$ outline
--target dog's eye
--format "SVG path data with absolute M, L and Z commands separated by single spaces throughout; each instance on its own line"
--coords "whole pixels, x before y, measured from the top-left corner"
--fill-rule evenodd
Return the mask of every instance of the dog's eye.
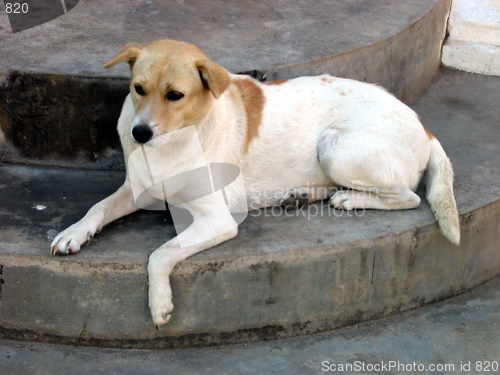
M 166 96 L 166 98 L 170 101 L 177 101 L 184 97 L 184 94 L 180 92 L 176 91 L 169 91 Z
M 135 87 L 134 88 L 137 93 L 138 94 L 142 96 L 146 95 L 145 94 L 144 90 L 142 86 L 138 84 L 137 84 L 133 86 Z

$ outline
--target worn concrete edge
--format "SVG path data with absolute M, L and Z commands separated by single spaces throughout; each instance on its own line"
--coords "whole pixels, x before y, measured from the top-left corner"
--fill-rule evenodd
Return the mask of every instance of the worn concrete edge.
M 415 300 L 408 306 L 401 306 L 365 317 L 361 314 L 355 314 L 350 319 L 333 324 L 326 318 L 320 318 L 313 322 L 302 323 L 298 322 L 287 325 L 273 324 L 250 328 L 244 328 L 228 332 L 216 332 L 189 333 L 178 336 L 168 336 L 143 339 L 117 339 L 85 337 L 85 327 L 83 327 L 79 337 L 62 336 L 28 329 L 13 328 L 6 325 L 0 325 L 0 339 L 5 340 L 34 341 L 48 343 L 88 347 L 102 347 L 132 349 L 172 349 L 192 347 L 202 347 L 232 345 L 260 341 L 267 341 L 331 331 L 341 327 L 351 326 L 363 322 L 369 322 L 439 302 L 468 292 L 500 276 L 500 272 L 491 277 L 477 282 L 466 287 L 462 286 L 447 291 L 428 301 Z
M 298 261 L 306 254 L 308 259 L 314 256 L 320 257 L 333 252 L 338 253 L 353 247 L 368 247 L 373 241 L 381 238 L 398 237 L 407 234 L 421 234 L 440 230 L 436 222 L 432 220 L 421 226 L 403 230 L 388 234 L 335 244 L 335 249 L 329 244 L 297 248 L 279 252 L 266 253 L 257 255 L 248 254 L 244 256 L 219 258 L 202 259 L 196 256 L 189 257 L 174 268 L 173 276 L 192 273 L 198 270 L 207 270 L 230 266 L 237 269 L 260 263 Z M 73 273 L 77 275 L 90 275 L 94 272 L 102 271 L 145 274 L 147 266 L 147 257 L 142 258 L 122 257 L 118 260 L 95 258 L 81 258 L 77 255 L 71 256 L 50 256 L 49 251 L 49 244 L 47 241 L 47 255 L 34 256 L 30 255 L 19 255 L 0 253 L 0 265 L 19 266 L 30 266 L 41 267 L 54 272 Z M 459 214 L 461 230 L 463 231 L 479 221 L 500 214 L 500 198 L 481 206 Z M 4 250 L 11 245 L 0 242 L 0 249 Z
M 410 363 L 416 360 L 423 363 L 458 363 L 463 359 L 496 359 L 499 353 L 491 327 L 498 323 L 498 315 L 495 310 L 500 304 L 500 279 L 496 278 L 459 296 L 400 314 L 322 333 L 289 339 L 223 347 L 163 350 L 127 350 L 72 346 L 24 341 L 0 340 L 0 351 L 8 374 L 31 373 L 44 370 L 50 373 L 75 373 L 75 366 L 82 366 L 81 374 L 101 373 L 103 368 L 110 369 L 107 373 L 120 374 L 202 374 L 279 374 L 302 375 L 319 373 L 321 359 L 334 359 L 337 363 L 344 359 L 364 360 L 374 363 L 374 359 L 398 358 L 403 362 Z M 145 371 L 144 363 L 149 363 Z
M 495 63 L 500 53 L 500 45 L 491 45 L 461 41 L 460 40 L 448 39 L 442 48 L 442 56 L 441 65 L 447 69 L 458 70 L 477 74 L 493 76 L 500 76 L 500 65 Z
M 84 326 L 79 336 L 68 337 L 46 332 L 43 328 L 15 327 L 6 322 L 0 322 L 0 338 L 9 339 L 32 340 L 66 344 L 71 345 L 134 348 L 149 348 L 153 349 L 234 344 L 260 340 L 268 340 L 301 335 L 330 330 L 343 326 L 379 318 L 445 299 L 470 290 L 493 278 L 497 277 L 500 273 L 494 271 L 488 274 L 442 291 L 432 297 L 427 299 L 415 296 L 406 304 L 402 303 L 396 306 L 389 306 L 380 312 L 360 312 L 345 319 L 333 320 L 328 316 L 305 322 L 273 322 L 260 327 L 243 327 L 239 329 L 227 332 L 186 332 L 176 336 L 165 336 L 133 339 L 133 338 L 87 337 Z M 500 205 L 500 200 L 481 206 L 483 207 L 461 214 L 461 222 L 464 230 L 475 225 L 484 219 L 492 218 L 497 221 Z M 429 236 L 437 229 L 436 225 L 429 224 L 417 228 L 386 236 L 380 236 L 380 238 L 386 237 L 400 238 L 404 236 L 421 237 Z M 179 276 L 181 272 L 190 272 L 202 269 L 201 264 L 192 264 L 187 267 L 179 267 L 174 272 L 173 277 Z M 265 262 L 275 262 L 286 263 L 286 260 L 300 261 L 300 257 L 281 259 L 266 256 L 256 259 Z M 209 267 L 205 271 L 211 271 L 211 267 L 227 267 L 231 262 L 221 264 L 211 260 L 204 264 Z M 371 239 L 359 241 L 356 246 L 368 248 L 375 241 L 377 237 Z M 241 262 L 237 263 L 238 266 L 254 264 L 256 257 L 245 257 Z M 321 247 L 311 255 L 320 257 L 324 253 L 331 253 L 332 249 Z M 350 242 L 349 246 L 340 246 L 338 252 L 347 250 L 355 244 Z M 426 247 L 432 247 L 431 243 Z

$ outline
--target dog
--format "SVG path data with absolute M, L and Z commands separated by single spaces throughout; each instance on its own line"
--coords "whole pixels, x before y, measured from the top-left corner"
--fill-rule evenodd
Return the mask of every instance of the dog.
M 459 219 L 453 191 L 453 172 L 451 163 L 438 140 L 421 123 L 416 113 L 382 88 L 372 84 L 326 75 L 302 77 L 287 80 L 260 82 L 248 76 L 230 74 L 226 69 L 211 60 L 193 44 L 170 40 L 159 40 L 146 43 L 128 43 L 103 67 L 108 68 L 120 63 L 128 63 L 131 70 L 130 92 L 125 100 L 118 123 L 118 131 L 126 161 L 140 147 L 155 149 L 155 142 L 161 137 L 189 127 L 196 129 L 205 159 L 210 162 L 238 165 L 243 178 L 248 206 L 252 209 L 280 204 L 295 199 L 308 203 L 325 199 L 335 208 L 347 210 L 361 209 L 401 210 L 417 208 L 421 200 L 414 191 L 424 175 L 427 189 L 426 197 L 445 237 L 455 245 L 460 243 Z M 148 267 L 149 287 L 149 303 L 152 319 L 157 328 L 170 320 L 173 308 L 169 276 L 175 265 L 190 256 L 235 237 L 239 227 L 233 217 L 212 201 L 203 198 L 187 206 L 194 220 L 187 229 L 155 250 L 149 257 Z M 140 208 L 133 194 L 131 182 L 137 170 L 128 168 L 125 182 L 116 192 L 93 206 L 83 218 L 56 236 L 51 245 L 51 253 L 62 255 L 75 253 L 107 224 Z M 169 148 L 161 149 L 160 159 L 171 162 L 190 161 L 194 153 L 189 144 L 174 141 Z M 339 186 L 346 188 L 328 196 L 330 189 Z M 184 240 L 203 238 L 184 247 Z M 261 194 L 265 190 L 274 194 Z

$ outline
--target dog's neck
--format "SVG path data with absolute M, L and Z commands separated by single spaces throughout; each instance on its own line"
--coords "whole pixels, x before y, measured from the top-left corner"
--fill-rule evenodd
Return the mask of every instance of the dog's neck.
M 234 106 L 234 101 L 230 100 L 229 95 L 231 95 L 230 90 L 226 90 L 218 99 L 213 99 L 212 104 L 206 116 L 196 125 L 205 156 L 211 162 L 221 162 L 232 163 L 237 165 L 241 164 L 240 156 L 243 139 L 242 119 Z

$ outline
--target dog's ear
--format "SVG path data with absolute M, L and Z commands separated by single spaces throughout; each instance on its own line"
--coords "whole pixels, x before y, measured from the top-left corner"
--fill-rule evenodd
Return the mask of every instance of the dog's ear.
M 221 66 L 207 59 L 206 59 L 196 61 L 195 65 L 198 70 L 203 84 L 206 89 L 210 90 L 215 98 L 218 99 L 230 84 L 231 79 L 228 71 Z
M 104 65 L 104 68 L 109 68 L 114 66 L 119 63 L 123 62 L 127 62 L 132 70 L 133 65 L 137 59 L 141 52 L 141 49 L 144 44 L 142 43 L 128 43 L 121 49 L 115 57 Z

